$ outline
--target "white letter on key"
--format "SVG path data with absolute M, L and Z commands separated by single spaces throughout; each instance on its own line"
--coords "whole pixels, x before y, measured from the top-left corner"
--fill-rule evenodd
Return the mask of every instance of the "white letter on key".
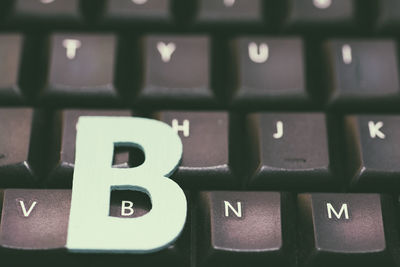
M 273 138 L 276 139 L 280 139 L 282 138 L 284 133 L 283 132 L 283 123 L 282 121 L 278 121 L 276 124 L 277 131 L 275 131 L 277 132 L 273 134 Z
M 31 205 L 27 211 L 24 201 L 25 200 L 18 200 L 19 203 L 21 207 L 22 212 L 24 217 L 29 217 L 29 216 L 35 207 L 37 203 L 37 201 L 33 201 Z
M 255 63 L 264 63 L 268 60 L 269 56 L 269 48 L 267 44 L 263 43 L 259 46 L 255 43 L 253 42 L 248 45 L 248 51 L 250 59 Z
M 158 42 L 157 44 L 157 48 L 161 56 L 163 62 L 167 63 L 170 62 L 172 55 L 176 49 L 176 45 L 174 43 L 170 43 L 166 44 L 163 42 Z
M 132 208 L 133 206 L 133 202 L 129 201 L 122 201 L 121 206 L 121 216 L 130 216 L 134 213 L 134 209 Z
M 141 118 L 123 117 L 81 117 L 78 122 L 77 129 L 76 157 L 73 184 L 70 217 L 68 229 L 67 248 L 72 251 L 83 252 L 104 252 L 149 253 L 166 248 L 176 240 L 182 231 L 186 220 L 187 204 L 185 195 L 180 187 L 172 180 L 168 178 L 178 166 L 182 155 L 182 144 L 180 138 L 172 128 L 166 124 L 159 121 Z M 142 217 L 134 218 L 122 218 L 109 216 L 110 196 L 112 189 L 139 191 L 145 193 L 150 197 L 152 207 L 150 211 Z M 145 157 L 143 164 L 134 168 L 121 169 L 112 167 L 114 147 L 120 144 L 128 144 L 135 145 L 144 151 Z
M 385 135 L 380 129 L 383 127 L 383 122 L 380 121 L 376 123 L 372 122 L 374 121 L 369 121 L 368 126 L 369 126 L 369 130 L 371 138 L 375 139 L 377 137 L 381 139 L 385 139 L 386 136 Z
M 67 58 L 71 60 L 75 58 L 76 56 L 77 49 L 81 47 L 81 41 L 73 39 L 66 39 L 63 41 L 63 45 L 66 49 L 66 52 Z

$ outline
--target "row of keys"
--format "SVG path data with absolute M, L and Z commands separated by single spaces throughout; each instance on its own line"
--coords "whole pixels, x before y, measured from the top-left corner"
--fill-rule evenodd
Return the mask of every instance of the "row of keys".
M 206 36 L 149 36 L 142 38 L 139 47 L 118 41 L 115 35 L 55 34 L 40 45 L 28 45 L 20 35 L 1 35 L 0 53 L 4 59 L 0 64 L 0 103 L 8 105 L 38 102 L 42 105 L 73 106 L 133 106 L 159 108 L 170 108 L 175 107 L 198 108 L 231 106 L 245 109 L 298 108 L 320 107 L 326 102 L 328 106 L 352 109 L 354 103 L 363 110 L 395 109 L 399 100 L 399 81 L 396 43 L 392 40 L 330 40 L 321 45 L 321 49 L 309 55 L 301 38 L 257 38 L 245 37 L 231 40 L 227 49 L 214 49 L 210 38 Z M 320 58 L 320 64 L 314 64 L 316 58 Z
M 95 22 L 99 25 L 107 25 L 120 24 L 135 25 L 135 22 L 146 22 L 160 25 L 173 24 L 175 20 L 189 20 L 193 26 L 203 26 L 212 25 L 211 30 L 216 25 L 224 26 L 241 25 L 250 27 L 267 26 L 274 28 L 278 25 L 282 28 L 297 30 L 305 30 L 325 28 L 331 29 L 336 28 L 344 29 L 353 28 L 366 28 L 364 23 L 374 24 L 374 28 L 382 30 L 398 29 L 400 19 L 399 4 L 397 0 L 367 1 L 350 0 L 346 1 L 336 0 L 287 0 L 283 1 L 241 0 L 199 0 L 195 1 L 161 0 L 106 0 L 102 1 L 72 0 L 12 0 L 4 7 L 5 13 L 5 23 L 15 24 L 28 22 L 51 27 L 55 25 L 83 25 L 89 22 Z
M 254 266 L 264 266 L 266 262 L 279 266 L 294 266 L 297 258 L 300 266 L 388 266 L 393 266 L 395 253 L 394 242 L 398 239 L 394 217 L 395 212 L 393 202 L 390 197 L 376 194 L 298 194 L 297 199 L 297 210 L 292 196 L 286 193 L 257 192 L 212 191 L 198 193 L 192 200 L 186 227 L 177 242 L 163 251 L 147 255 L 117 255 L 107 259 L 100 255 L 91 255 L 87 247 L 88 255 L 82 254 L 80 258 L 66 257 L 62 262 L 70 260 L 88 260 L 87 266 L 106 266 L 117 259 L 119 264 L 127 262 L 143 262 L 149 267 L 161 262 L 181 266 L 190 266 L 189 262 L 191 257 L 197 261 L 196 266 L 228 266 L 224 263 L 234 260 L 229 266 L 240 266 L 244 264 Z M 1 257 L 16 266 L 21 262 L 26 264 L 36 254 L 45 251 L 55 251 L 59 261 L 67 255 L 67 241 L 71 194 L 71 190 L 41 190 L 7 189 L 2 192 L 2 213 L 0 231 L 0 247 L 9 251 Z M 151 210 L 150 200 L 145 193 L 129 191 L 113 192 L 110 199 L 109 216 L 130 220 L 144 216 Z M 43 266 L 50 266 L 52 256 L 41 259 Z
M 399 184 L 398 177 L 400 170 L 397 160 L 399 156 L 400 144 L 397 139 L 400 129 L 400 116 L 378 115 L 346 115 L 343 123 L 327 120 L 323 113 L 255 113 L 247 115 L 244 121 L 236 115 L 229 116 L 227 112 L 192 112 L 162 111 L 149 116 L 167 123 L 179 134 L 183 143 L 183 156 L 181 164 L 172 177 L 181 186 L 186 189 L 200 188 L 209 189 L 234 189 L 243 186 L 257 189 L 298 190 L 334 190 L 349 184 L 351 189 L 373 191 L 379 189 L 385 191 L 396 190 Z M 127 110 L 66 110 L 50 113 L 28 109 L 4 109 L 0 110 L 0 123 L 2 127 L 0 142 L 0 184 L 4 187 L 22 187 L 33 186 L 44 183 L 48 186 L 62 188 L 71 188 L 75 159 L 76 126 L 79 116 L 142 116 Z M 114 157 L 113 166 L 117 168 L 129 168 L 139 166 L 144 160 L 144 152 L 137 148 L 119 146 L 114 148 Z

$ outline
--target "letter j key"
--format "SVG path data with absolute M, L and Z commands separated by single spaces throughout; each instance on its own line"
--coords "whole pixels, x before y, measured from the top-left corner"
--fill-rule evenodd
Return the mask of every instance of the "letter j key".
M 247 121 L 247 127 L 248 157 L 250 167 L 251 177 L 248 182 L 251 187 L 257 188 L 280 189 L 301 188 L 330 189 L 331 191 L 334 184 L 334 179 L 333 167 L 328 144 L 328 139 L 326 121 L 324 114 L 314 113 L 256 113 L 248 116 Z

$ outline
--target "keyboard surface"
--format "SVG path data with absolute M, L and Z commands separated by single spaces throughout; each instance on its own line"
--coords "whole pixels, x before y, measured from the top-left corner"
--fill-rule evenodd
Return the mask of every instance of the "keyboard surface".
M 341 266 L 400 266 L 400 101 L 399 58 L 400 0 L 3 0 L 0 7 L 0 266 L 180 266 L 184 267 L 243 266 L 320 267 Z

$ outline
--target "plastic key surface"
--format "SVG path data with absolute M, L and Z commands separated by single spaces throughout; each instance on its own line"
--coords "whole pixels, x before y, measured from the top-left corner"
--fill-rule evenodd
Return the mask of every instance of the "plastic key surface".
M 198 215 L 199 227 L 197 231 L 199 248 L 198 258 L 199 266 L 264 266 L 266 262 L 278 266 L 291 266 L 294 258 L 289 254 L 293 243 L 293 233 L 288 220 L 288 203 L 283 194 L 270 192 L 249 192 L 221 191 L 219 192 L 201 192 L 199 200 L 199 211 Z
M 338 108 L 371 110 L 377 107 L 384 109 L 396 106 L 396 102 L 399 98 L 399 84 L 397 54 L 397 49 L 394 41 L 385 39 L 379 40 L 333 40 L 326 42 L 324 48 L 328 80 L 327 86 L 330 91 L 330 103 Z
M 246 24 L 255 25 L 259 24 L 263 22 L 263 1 L 257 0 L 198 0 L 197 6 L 198 8 L 196 18 L 196 23 L 201 24 L 210 24 L 215 26 L 222 25 L 226 26 L 231 24 L 240 25 Z
M 236 106 L 240 106 L 246 108 L 278 107 L 287 106 L 300 106 L 307 103 L 308 97 L 306 82 L 306 74 L 303 41 L 299 38 L 279 38 L 246 37 L 234 40 L 231 44 L 231 55 L 234 60 L 233 67 L 229 80 L 233 82 L 233 90 L 232 103 Z
M 23 43 L 24 38 L 20 35 L 14 34 L 2 34 L 0 37 L 0 56 L 1 60 L 0 65 L 0 104 L 23 103 L 23 96 L 20 85 L 20 75 L 22 59 Z
M 224 188 L 233 186 L 238 183 L 232 171 L 229 143 L 229 117 L 227 113 L 223 112 L 191 112 L 165 111 L 157 114 L 156 117 L 160 120 L 170 125 L 180 136 L 183 144 L 183 155 L 181 163 L 177 171 L 173 176 L 174 180 L 185 188 Z
M 28 0 L 30 1 L 22 0 L 15 0 L 12 6 L 12 10 L 9 16 L 9 20 L 12 22 L 20 23 L 38 24 L 46 26 L 53 26 L 54 23 L 61 26 L 68 25 L 74 25 L 83 22 L 83 16 L 81 12 L 80 4 L 80 0 Z
M 346 30 L 350 28 L 355 28 L 357 20 L 356 7 L 356 0 L 287 0 L 287 6 L 288 12 L 285 21 L 286 26 L 294 30 L 309 31 L 315 29 L 335 29 Z
M 247 116 L 247 122 L 248 160 L 251 172 L 251 177 L 248 182 L 251 187 L 258 188 L 283 188 L 287 189 L 292 188 L 327 188 L 335 183 L 330 156 L 328 144 L 328 136 L 325 115 L 320 113 L 257 113 Z
M 107 0 L 105 4 L 104 12 L 103 17 L 106 23 L 125 23 L 131 26 L 143 26 L 143 23 L 157 23 L 155 24 L 171 23 L 173 19 L 171 11 L 171 5 L 170 0 Z M 141 24 L 134 24 L 139 23 Z
M 34 128 L 35 122 L 33 110 L 28 108 L 2 108 L 0 111 L 0 180 L 0 186 L 4 188 L 11 187 L 31 187 L 38 179 L 38 162 L 42 159 L 41 152 L 40 139 L 42 136 L 38 135 L 38 129 Z
M 85 105 L 109 105 L 118 101 L 118 93 L 114 83 L 114 73 L 116 66 L 116 49 L 117 43 L 115 35 L 77 34 L 56 34 L 51 36 L 47 77 L 45 83 L 45 88 L 41 91 L 41 96 L 46 103 L 50 105 L 58 104 L 63 106 L 67 105 L 74 106 L 81 104 Z
M 362 266 L 393 266 L 393 259 L 390 253 L 391 239 L 397 237 L 386 234 L 385 229 L 386 226 L 394 227 L 394 225 L 388 225 L 389 220 L 383 220 L 384 216 L 383 211 L 386 205 L 390 205 L 390 202 L 384 200 L 384 198 L 377 194 L 300 194 L 298 197 L 298 211 L 300 222 L 299 234 L 301 253 L 300 263 L 304 266 Z
M 211 75 L 210 42 L 209 38 L 205 36 L 148 36 L 143 39 L 143 77 L 142 88 L 137 96 L 136 103 L 147 106 L 150 104 L 154 107 L 166 107 L 170 105 L 187 106 L 192 108 L 196 106 L 209 106 L 216 103 L 215 95 L 211 87 Z
M 351 177 L 351 186 L 355 189 L 375 191 L 378 188 L 384 191 L 390 191 L 397 190 L 400 182 L 398 178 L 400 173 L 400 167 L 397 160 L 400 156 L 400 145 L 397 138 L 400 133 L 400 117 L 393 115 L 353 115 L 345 117 L 345 125 L 346 129 L 348 161 L 348 170 Z
M 75 162 L 75 158 L 76 128 L 78 120 L 80 116 L 115 116 L 119 117 L 124 116 L 128 117 L 132 115 L 130 111 L 126 110 L 91 110 L 65 109 L 67 110 L 57 111 L 54 116 L 52 142 L 50 151 L 49 168 L 48 172 L 49 172 L 48 178 L 46 184 L 53 187 L 68 188 L 72 187 L 72 180 Z M 129 160 L 126 155 L 118 154 L 124 158 L 119 161 L 124 161 Z

